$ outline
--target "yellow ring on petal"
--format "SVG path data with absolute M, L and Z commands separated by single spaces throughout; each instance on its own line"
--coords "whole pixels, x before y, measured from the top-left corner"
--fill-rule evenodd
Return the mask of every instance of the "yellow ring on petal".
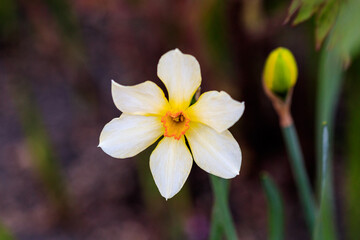
M 162 122 L 165 129 L 164 136 L 167 137 L 173 137 L 177 140 L 179 140 L 185 133 L 189 128 L 190 119 L 188 117 L 183 111 L 173 112 L 169 111 L 161 118 L 161 122 Z

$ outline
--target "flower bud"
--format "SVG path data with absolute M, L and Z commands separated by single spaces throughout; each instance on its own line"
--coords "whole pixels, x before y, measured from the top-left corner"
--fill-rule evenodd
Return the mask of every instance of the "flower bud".
M 271 52 L 266 61 L 263 73 L 264 86 L 273 93 L 281 97 L 285 97 L 291 88 L 295 85 L 297 78 L 298 73 L 296 61 L 292 53 L 288 49 L 280 47 Z

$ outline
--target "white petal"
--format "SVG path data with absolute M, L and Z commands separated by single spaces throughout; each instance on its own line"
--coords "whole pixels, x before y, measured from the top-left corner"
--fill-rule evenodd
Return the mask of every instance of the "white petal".
M 163 126 L 161 123 L 160 117 L 148 116 L 141 116 L 122 114 L 120 118 L 116 118 L 106 124 L 101 133 L 99 147 L 101 147 L 105 153 L 115 158 L 126 158 L 134 156 L 148 147 L 156 141 L 164 132 Z
M 163 91 L 154 83 L 150 81 L 147 81 L 143 83 L 132 86 L 124 86 L 112 81 L 112 92 L 113 100 L 117 108 L 121 111 L 125 113 L 139 115 L 148 115 L 152 114 L 159 115 L 164 115 L 169 108 L 169 104 L 167 100 L 164 95 Z
M 215 130 L 201 123 L 191 122 L 188 130 L 185 135 L 188 140 L 194 159 L 198 166 L 204 170 L 214 175 L 227 179 L 232 178 L 239 174 L 242 157 L 240 147 L 234 138 L 228 130 L 221 133 L 216 132 Z
M 182 110 L 187 108 L 190 104 L 192 97 L 200 85 L 201 81 L 201 77 L 200 66 L 198 62 L 192 55 L 183 54 L 180 50 L 176 49 L 170 51 L 166 53 L 160 58 L 157 69 L 158 73 L 158 77 L 163 81 L 168 91 L 169 95 L 169 100 L 170 104 L 174 109 L 178 110 Z
M 150 157 L 150 168 L 156 184 L 161 194 L 164 198 L 168 199 L 172 197 L 177 193 L 178 193 L 184 184 L 190 172 L 192 165 L 193 160 L 190 152 L 188 148 L 185 143 L 184 136 L 179 140 L 175 140 L 174 138 L 164 137 L 159 143 L 153 152 Z
M 239 120 L 242 115 L 244 111 L 245 105 L 243 102 L 239 102 L 231 98 L 226 92 L 210 91 L 202 94 L 198 100 L 194 105 L 190 106 L 186 112 L 191 120 L 205 124 L 213 128 L 218 132 L 222 132 L 230 127 Z

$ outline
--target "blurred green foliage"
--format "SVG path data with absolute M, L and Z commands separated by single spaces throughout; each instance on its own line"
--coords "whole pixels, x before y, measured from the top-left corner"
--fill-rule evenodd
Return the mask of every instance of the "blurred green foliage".
M 15 238 L 8 229 L 5 226 L 4 227 L 0 221 L 0 240 L 15 240 Z
M 67 0 L 42 0 L 33 4 L 43 4 L 48 10 L 50 14 L 49 14 L 55 21 L 60 31 L 59 35 L 65 45 L 69 58 L 77 64 L 83 65 L 85 58 L 84 56 L 85 52 L 82 42 L 82 40 L 76 16 L 73 11 L 71 3 Z M 28 17 L 27 15 L 19 12 L 19 9 L 28 7 L 26 4 L 15 0 L 1 0 L 0 7 L 0 35 L 2 39 L 9 42 L 14 39 L 12 37 L 16 33 L 20 34 L 22 29 L 20 29 L 20 23 L 24 18 Z
M 15 33 L 18 26 L 18 7 L 15 1 L 13 0 L 1 0 L 0 7 L 0 36 L 4 38 L 5 39 L 7 39 L 11 37 L 11 35 Z
M 289 9 L 288 16 L 288 18 L 292 16 L 297 10 L 298 12 L 293 22 L 294 25 L 298 24 L 308 19 L 314 14 L 315 14 L 325 0 L 293 0 L 293 1 Z
M 352 240 L 358 240 L 360 233 L 359 225 L 360 223 L 360 210 L 359 206 L 360 198 L 360 179 L 359 175 L 360 171 L 360 108 L 360 62 L 358 58 L 349 70 L 349 74 L 345 86 L 347 110 L 346 133 L 347 133 L 346 142 L 346 152 L 347 150 L 346 159 L 345 182 L 346 204 L 345 209 L 347 232 L 347 239 Z
M 358 25 L 360 21 L 360 15 L 358 14 L 360 7 L 360 1 L 356 0 L 349 0 L 345 1 L 339 0 L 293 0 L 289 8 L 286 22 L 290 20 L 292 16 L 297 15 L 293 21 L 293 24 L 296 25 L 309 19 L 311 16 L 316 15 L 316 24 L 315 28 L 316 38 L 316 45 L 319 49 L 323 42 L 332 29 L 331 35 L 329 37 L 330 41 L 328 47 L 336 49 L 339 53 L 345 62 L 345 65 L 349 63 L 350 58 L 356 56 L 360 49 L 360 33 Z
M 322 177 L 322 171 L 321 173 L 322 165 L 322 134 L 323 122 L 327 122 L 329 128 L 330 140 L 329 138 L 331 148 L 332 150 L 332 139 L 335 117 L 335 113 L 337 105 L 342 84 L 343 74 L 342 62 L 341 59 L 335 50 L 328 50 L 324 48 L 321 53 L 318 81 L 317 92 L 316 120 L 317 154 L 318 163 L 317 167 L 318 171 L 317 178 L 317 189 L 320 189 L 320 185 Z M 332 158 L 332 153 L 330 153 L 330 159 Z M 331 165 L 331 161 L 329 159 Z
M 333 141 L 335 114 L 339 97 L 345 74 L 345 67 L 350 64 L 350 58 L 355 57 L 360 46 L 360 35 L 358 30 L 354 26 L 356 21 L 360 21 L 359 14 L 355 9 L 359 9 L 359 1 L 354 1 L 350 0 L 341 2 L 340 12 L 335 24 L 334 28 L 330 34 L 328 42 L 322 52 L 322 56 L 320 62 L 320 67 L 318 87 L 317 111 L 317 132 L 318 166 L 318 187 L 320 196 L 321 168 L 320 160 L 321 158 L 320 148 L 321 144 L 321 122 L 325 121 L 329 123 L 330 144 L 328 181 L 333 182 L 332 171 L 332 163 Z M 330 183 L 328 197 L 323 203 L 328 210 L 327 216 L 324 220 L 323 226 L 329 231 L 334 231 L 335 227 L 333 193 L 333 188 Z M 351 230 L 357 232 L 348 234 L 360 236 L 359 228 L 355 229 Z M 350 94 L 359 94 L 354 92 Z M 356 131 L 355 127 L 352 131 Z M 323 239 L 327 239 L 325 235 Z
M 329 164 L 329 135 L 327 123 L 323 123 L 322 134 L 322 146 L 321 150 L 322 154 L 322 164 L 321 168 L 322 174 L 320 194 L 319 205 L 316 216 L 315 229 L 314 228 L 313 239 L 316 240 L 332 240 L 336 239 L 336 229 L 334 225 L 333 218 L 334 220 L 333 211 L 333 206 L 328 204 L 333 204 L 333 195 L 331 186 L 332 182 L 329 178 L 331 175 L 331 164 Z M 328 210 L 331 209 L 331 211 Z
M 78 25 L 76 16 L 73 11 L 71 3 L 67 0 L 42 0 L 43 2 L 48 8 L 51 14 L 55 20 L 61 32 L 60 36 L 65 44 L 66 49 L 69 56 L 69 60 L 74 61 L 75 66 L 81 68 L 85 67 L 86 58 L 85 57 L 85 52 L 79 26 Z
M 228 22 L 226 16 L 226 2 L 221 0 L 212 0 L 208 2 L 206 7 L 207 11 L 204 11 L 202 26 L 202 28 L 205 39 L 210 55 L 215 62 L 214 66 L 220 66 L 219 71 L 222 69 L 226 72 L 232 71 L 231 59 L 232 57 L 230 53 L 229 42 L 229 35 Z
M 345 1 L 337 0 L 294 0 L 289 8 L 287 20 L 298 10 L 297 15 L 293 23 L 297 24 L 308 19 L 314 14 L 317 16 L 315 29 L 316 35 L 316 44 L 318 48 L 329 33 L 328 40 L 321 54 L 318 84 L 316 117 L 317 139 L 317 187 L 320 200 L 320 216 L 322 224 L 322 232 L 320 228 L 315 235 L 316 239 L 335 239 L 336 235 L 334 215 L 332 164 L 333 141 L 335 114 L 345 72 L 344 68 L 349 66 L 352 59 L 356 57 L 359 53 L 360 47 L 360 33 L 358 24 L 360 21 L 360 1 L 356 0 L 349 0 Z M 348 193 L 347 209 L 356 209 L 355 205 L 359 199 L 358 194 L 352 189 L 358 189 L 358 181 L 354 171 L 358 171 L 358 165 L 354 159 L 359 160 L 359 155 L 357 152 L 359 142 L 353 133 L 359 132 L 359 119 L 356 115 L 359 109 L 353 107 L 355 101 L 350 101 L 349 106 L 348 145 L 348 153 L 349 159 L 346 170 L 349 174 L 347 179 Z M 324 173 L 322 170 L 322 139 L 322 122 L 327 121 L 329 128 L 329 143 L 328 167 Z M 355 211 L 349 211 L 347 218 L 350 239 L 357 239 L 360 234 L 359 228 L 353 226 L 357 226 L 360 222 L 359 214 Z M 321 190 L 321 183 L 323 179 L 327 179 L 325 197 Z M 355 99 L 358 95 L 358 91 L 348 91 L 349 99 Z M 355 90 L 357 85 L 353 83 Z
M 307 20 L 314 15 L 316 15 L 316 22 L 315 33 L 316 47 L 319 49 L 332 28 L 335 22 L 339 10 L 340 0 L 293 0 L 293 1 L 289 8 L 287 17 L 285 21 L 288 22 L 294 14 L 298 11 L 293 21 L 293 25 L 296 25 Z
M 268 174 L 264 173 L 261 177 L 262 183 L 263 188 L 266 195 L 268 212 L 268 240 L 280 240 L 284 239 L 284 230 L 285 226 L 284 215 L 284 204 L 279 190 L 274 182 Z
M 74 40 L 79 38 L 79 29 L 77 25 L 76 18 L 74 14 L 70 4 L 68 0 L 41 0 L 43 1 L 45 5 L 47 5 L 52 14 L 52 15 L 56 20 L 59 26 L 63 33 L 62 36 Z
M 333 48 L 337 50 L 343 59 L 345 67 L 349 65 L 351 58 L 355 58 L 359 54 L 360 50 L 360 33 L 359 29 L 360 17 L 359 11 L 360 7 L 360 1 L 356 0 L 348 0 L 344 1 L 341 1 L 340 9 L 338 17 L 334 26 L 334 28 L 329 38 L 329 48 Z
M 60 214 L 59 216 L 64 217 L 66 216 L 68 208 L 68 198 L 61 172 L 61 167 L 51 143 L 42 119 L 42 115 L 38 109 L 30 89 L 23 81 L 19 80 L 13 86 L 12 95 L 18 111 L 25 136 L 27 146 L 31 155 L 30 158 L 35 171 L 38 175 L 47 192 L 50 199 L 55 205 Z
M 329 0 L 324 3 L 324 5 L 320 10 L 316 17 L 316 27 L 315 31 L 316 43 L 316 49 L 320 49 L 321 46 L 327 35 L 328 35 L 334 24 L 338 14 L 340 2 L 337 0 Z

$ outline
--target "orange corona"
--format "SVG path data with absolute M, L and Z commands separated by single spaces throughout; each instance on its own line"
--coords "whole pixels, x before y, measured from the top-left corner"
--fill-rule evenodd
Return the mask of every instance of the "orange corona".
M 173 137 L 177 140 L 179 140 L 185 133 L 188 129 L 190 120 L 187 116 L 183 111 L 181 111 L 174 113 L 170 111 L 169 111 L 161 118 L 161 122 L 162 122 L 165 129 L 164 136 L 167 137 Z

